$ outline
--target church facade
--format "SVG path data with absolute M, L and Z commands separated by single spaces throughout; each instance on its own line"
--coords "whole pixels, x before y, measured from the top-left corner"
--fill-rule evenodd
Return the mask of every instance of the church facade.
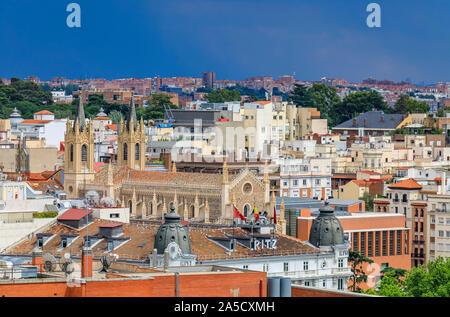
M 254 207 L 259 211 L 267 211 L 272 218 L 276 198 L 270 196 L 270 184 L 268 176 L 268 169 L 266 163 L 263 181 L 259 180 L 253 172 L 245 168 L 240 173 L 229 175 L 226 160 L 223 164 L 223 174 L 177 172 L 175 163 L 170 171 L 145 171 L 146 156 L 145 152 L 146 136 L 142 119 L 138 122 L 133 100 L 127 120 L 119 124 L 117 161 L 109 164 L 99 172 L 94 173 L 94 140 L 91 123 L 86 124 L 84 113 L 83 104 L 79 104 L 77 116 L 72 127 L 69 122 L 65 138 L 66 151 L 65 156 L 65 172 L 64 185 L 69 198 L 83 198 L 88 191 L 94 190 L 102 197 L 109 197 L 113 199 L 117 206 L 129 207 L 131 218 L 154 219 L 162 219 L 163 215 L 169 211 L 171 206 L 175 206 L 175 211 L 182 216 L 183 220 L 209 223 L 214 222 L 231 221 L 233 217 L 233 204 L 245 216 L 250 218 Z

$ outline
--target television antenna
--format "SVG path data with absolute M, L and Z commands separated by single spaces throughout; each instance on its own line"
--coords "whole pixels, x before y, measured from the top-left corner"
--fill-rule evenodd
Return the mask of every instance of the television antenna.
M 55 258 L 52 254 L 48 253 L 46 253 L 43 255 L 44 265 L 44 270 L 47 272 L 54 272 L 56 268 L 57 262 Z

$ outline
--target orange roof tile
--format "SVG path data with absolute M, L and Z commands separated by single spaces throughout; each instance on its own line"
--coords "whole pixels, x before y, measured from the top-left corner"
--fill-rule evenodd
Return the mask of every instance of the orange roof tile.
M 51 112 L 46 110 L 43 110 L 41 111 L 33 114 L 36 115 L 53 115 L 55 114 Z
M 116 124 L 113 124 L 107 125 L 107 128 L 114 131 L 117 131 L 118 126 L 117 122 Z
M 52 120 L 38 120 L 26 119 L 21 122 L 22 125 L 22 123 L 25 124 L 46 124 L 50 122 L 52 122 Z
M 110 118 L 101 116 L 99 117 L 97 117 L 92 120 L 112 120 Z
M 379 175 L 381 174 L 373 171 L 367 170 L 362 170 L 359 172 L 371 175 Z
M 387 187 L 394 189 L 411 189 L 409 190 L 416 189 L 422 189 L 422 186 L 415 181 L 415 180 L 411 178 L 406 180 L 405 180 L 395 184 L 393 184 Z

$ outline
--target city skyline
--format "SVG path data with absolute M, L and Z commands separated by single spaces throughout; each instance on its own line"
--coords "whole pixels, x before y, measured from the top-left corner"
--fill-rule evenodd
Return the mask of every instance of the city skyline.
M 298 80 L 318 80 L 322 77 L 341 77 L 353 82 L 359 82 L 366 78 L 387 79 L 395 81 L 410 79 L 414 83 L 423 82 L 430 83 L 448 81 L 445 70 L 450 62 L 444 57 L 449 45 L 444 39 L 450 34 L 443 16 L 450 4 L 435 0 L 425 7 L 418 1 L 398 1 L 394 3 L 378 1 L 381 7 L 381 28 L 369 28 L 366 24 L 368 2 L 348 1 L 344 4 L 326 0 L 316 3 L 281 1 L 275 3 L 268 1 L 217 1 L 195 0 L 188 3 L 176 0 L 162 3 L 137 1 L 122 3 L 118 1 L 77 1 L 81 8 L 81 28 L 69 28 L 66 24 L 68 13 L 65 8 L 69 3 L 52 1 L 37 3 L 27 0 L 20 3 L 0 3 L 0 44 L 3 48 L 0 53 L 1 77 L 25 77 L 33 74 L 46 80 L 52 77 L 85 78 L 131 78 L 190 76 L 200 77 L 203 71 L 215 71 L 218 79 L 242 80 L 248 77 L 263 75 L 276 77 L 295 73 Z

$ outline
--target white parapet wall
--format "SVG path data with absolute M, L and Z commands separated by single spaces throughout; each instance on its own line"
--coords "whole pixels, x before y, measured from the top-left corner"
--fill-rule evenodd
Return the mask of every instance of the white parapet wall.
M 27 238 L 31 235 L 35 234 L 55 221 L 56 218 L 34 218 L 32 222 L 10 223 L 6 223 L 0 222 L 0 252 L 2 252 L 9 247 L 10 247 L 23 239 Z

